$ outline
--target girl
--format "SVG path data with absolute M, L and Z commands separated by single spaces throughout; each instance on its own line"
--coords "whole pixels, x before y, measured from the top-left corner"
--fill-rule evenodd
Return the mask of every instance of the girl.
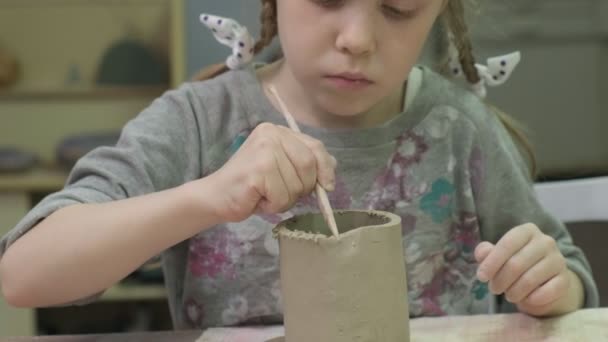
M 462 0 L 308 0 L 263 0 L 261 39 L 251 52 L 258 53 L 278 34 L 285 57 L 269 65 L 229 71 L 207 81 L 190 83 L 164 95 L 124 127 L 120 141 L 115 147 L 96 149 L 77 163 L 65 189 L 44 199 L 0 242 L 2 291 L 12 305 L 31 307 L 88 302 L 160 252 L 174 325 L 179 329 L 282 322 L 276 242 L 270 228 L 291 215 L 317 210 L 316 201 L 309 195 L 318 181 L 328 191 L 334 208 L 364 208 L 394 212 L 401 216 L 406 254 L 411 316 L 487 313 L 491 294 L 499 295 L 522 312 L 539 316 L 553 315 L 598 305 L 598 296 L 587 261 L 562 224 L 545 213 L 536 200 L 526 166 L 508 132 L 517 132 L 477 95 L 459 87 L 425 67 L 414 66 L 436 20 L 440 18 L 458 51 L 455 74 L 463 73 L 481 96 L 485 82 L 502 78 L 507 68 L 487 79 L 487 68 L 475 65 L 466 27 Z M 274 84 L 302 127 L 302 135 L 287 129 L 273 98 L 264 90 Z M 245 41 L 239 41 L 229 66 L 236 67 L 246 58 Z M 207 16 L 203 21 L 215 20 L 220 27 L 223 19 Z

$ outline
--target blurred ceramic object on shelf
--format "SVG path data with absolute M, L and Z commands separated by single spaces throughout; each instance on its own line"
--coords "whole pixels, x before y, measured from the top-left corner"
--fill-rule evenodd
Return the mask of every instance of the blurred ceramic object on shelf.
M 115 85 L 123 86 L 134 85 L 161 85 L 168 84 L 168 66 L 163 64 L 153 52 L 141 42 L 133 39 L 128 38 L 116 42 L 108 48 L 102 57 L 98 70 L 97 80 L 97 84 L 110 86 Z
M 0 49 L 0 88 L 7 88 L 13 85 L 17 80 L 19 76 L 19 65 L 17 59 L 12 55 L 8 52 Z
M 0 147 L 0 173 L 10 173 L 23 172 L 28 170 L 35 166 L 38 162 L 38 158 L 35 154 L 28 152 L 22 150 L 15 147 Z
M 119 132 L 106 132 L 104 133 L 98 133 L 84 134 L 67 137 L 58 144 L 56 151 L 56 158 L 59 165 L 67 169 L 71 169 L 79 159 L 96 148 L 104 146 L 114 146 L 118 141 L 120 134 Z

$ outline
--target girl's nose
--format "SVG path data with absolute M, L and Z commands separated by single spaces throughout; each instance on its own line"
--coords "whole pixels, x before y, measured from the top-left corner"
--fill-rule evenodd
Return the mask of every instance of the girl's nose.
M 377 42 L 376 41 L 375 25 L 373 15 L 366 13 L 353 14 L 351 13 L 345 17 L 340 26 L 336 40 L 336 47 L 342 52 L 357 56 L 366 55 L 375 51 Z

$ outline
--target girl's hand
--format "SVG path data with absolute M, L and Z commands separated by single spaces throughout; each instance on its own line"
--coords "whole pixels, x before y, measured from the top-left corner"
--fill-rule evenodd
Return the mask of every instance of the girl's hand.
M 212 185 L 215 210 L 223 222 L 242 221 L 258 211 L 265 213 L 278 213 L 291 208 L 299 198 L 312 192 L 318 181 L 327 191 L 334 191 L 336 159 L 327 152 L 323 143 L 306 135 L 292 131 L 286 127 L 265 123 L 256 127 L 244 143 L 230 160 L 215 173 L 206 178 Z M 200 194 L 205 197 L 212 194 Z
M 489 282 L 490 291 L 495 295 L 504 294 L 508 301 L 516 304 L 520 311 L 537 316 L 573 311 L 582 305 L 581 293 L 573 290 L 578 288 L 571 284 L 579 281 L 578 290 L 582 292 L 579 278 L 567 268 L 565 259 L 558 248 L 555 240 L 551 237 L 542 233 L 535 224 L 525 224 L 509 231 L 496 245 L 486 242 L 479 244 L 475 251 L 475 257 L 480 264 L 477 275 L 482 282 Z

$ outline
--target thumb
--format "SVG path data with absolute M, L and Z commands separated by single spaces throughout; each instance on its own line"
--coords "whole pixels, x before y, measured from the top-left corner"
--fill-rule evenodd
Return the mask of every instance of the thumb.
M 490 253 L 494 247 L 492 243 L 485 241 L 483 242 L 482 242 L 476 247 L 475 252 L 475 257 L 478 263 L 482 263 L 485 259 Z

